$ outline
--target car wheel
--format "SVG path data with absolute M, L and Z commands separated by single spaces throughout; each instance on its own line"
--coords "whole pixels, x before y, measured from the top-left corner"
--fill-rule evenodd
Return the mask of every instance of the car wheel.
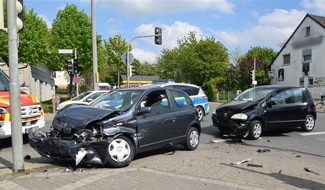
M 133 160 L 135 152 L 133 143 L 126 137 L 124 136 L 120 136 L 116 138 L 108 145 L 108 158 L 107 165 L 113 167 L 124 167 L 130 164 L 131 161 Z
M 250 124 L 249 132 L 247 136 L 248 139 L 255 140 L 259 138 L 261 136 L 262 132 L 262 123 L 260 121 L 256 120 L 254 122 L 253 120 Z
M 315 125 L 315 120 L 314 116 L 308 114 L 306 117 L 306 119 L 305 124 L 301 127 L 303 131 L 308 132 L 312 131 L 314 129 Z
M 201 106 L 197 106 L 196 108 L 199 120 L 200 121 L 202 121 L 204 116 L 204 110 Z
M 198 131 L 195 127 L 191 127 L 187 133 L 186 140 L 185 145 L 184 143 L 185 149 L 190 150 L 194 150 L 198 147 L 199 143 L 199 140 L 200 136 Z

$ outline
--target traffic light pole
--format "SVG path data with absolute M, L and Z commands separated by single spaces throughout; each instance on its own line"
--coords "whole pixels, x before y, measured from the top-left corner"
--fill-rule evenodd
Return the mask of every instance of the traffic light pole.
M 78 64 L 79 63 L 75 61 L 79 61 L 77 59 L 77 51 L 75 47 L 74 49 L 74 64 Z M 76 95 L 79 95 L 79 90 L 78 83 L 76 83 Z M 76 73 L 76 76 L 78 76 L 78 73 Z M 74 68 L 75 70 L 75 65 Z
M 12 151 L 13 159 L 13 172 L 25 171 L 24 170 L 23 145 L 21 115 L 21 108 L 19 80 L 18 61 L 18 44 L 19 44 L 18 40 L 17 29 L 16 1 L 10 0 L 7 3 L 7 14 L 8 36 L 8 45 L 9 65 L 10 65 L 9 69 L 10 81 L 9 85 L 10 97 L 10 108 L 11 112 L 10 116 L 11 124 Z
M 127 47 L 126 63 L 127 79 L 127 87 L 129 87 L 130 71 L 129 73 L 130 68 L 129 70 L 130 65 L 129 58 L 130 58 L 129 55 L 129 47 L 134 39 L 141 38 L 154 37 L 157 35 L 145 35 L 141 36 L 138 36 L 134 37 L 128 42 Z

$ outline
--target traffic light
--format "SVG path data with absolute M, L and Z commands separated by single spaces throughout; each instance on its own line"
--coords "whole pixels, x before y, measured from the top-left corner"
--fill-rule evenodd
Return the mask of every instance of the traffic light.
M 73 75 L 74 73 L 74 69 L 73 71 L 74 68 L 73 67 L 74 63 L 73 65 L 74 61 L 74 59 L 69 59 L 68 61 L 67 59 L 66 68 L 66 69 L 69 75 Z
M 135 73 L 134 65 L 131 65 L 130 63 L 129 68 L 129 72 L 128 70 L 129 74 L 130 78 L 133 74 L 134 71 Z
M 17 32 L 19 33 L 23 32 L 24 28 L 24 13 L 23 4 L 23 0 L 16 0 L 16 4 L 17 20 Z
M 162 29 L 159 27 L 155 27 L 155 44 L 160 45 L 162 44 Z
M 255 81 L 255 70 L 251 70 L 253 71 L 250 71 L 250 73 L 252 81 Z
M 79 70 L 78 67 L 79 69 L 78 64 L 78 59 L 74 58 L 76 59 L 73 59 L 73 70 L 74 74 L 77 74 Z

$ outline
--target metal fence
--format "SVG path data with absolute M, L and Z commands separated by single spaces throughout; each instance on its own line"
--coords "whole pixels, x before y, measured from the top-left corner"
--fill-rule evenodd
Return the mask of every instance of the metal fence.
M 236 96 L 239 92 L 225 91 L 221 91 L 217 93 L 216 98 L 216 102 L 227 102 L 235 98 Z

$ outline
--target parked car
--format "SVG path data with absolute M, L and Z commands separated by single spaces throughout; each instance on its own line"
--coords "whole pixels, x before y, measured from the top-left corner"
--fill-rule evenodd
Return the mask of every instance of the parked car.
M 22 134 L 26 134 L 30 128 L 43 128 L 45 125 L 44 112 L 41 103 L 38 98 L 21 90 L 20 93 L 20 99 L 19 97 L 21 107 L 21 111 L 17 113 L 13 113 L 13 110 L 10 109 L 10 96 L 9 87 L 10 79 L 4 71 L 0 69 L 0 139 L 4 139 L 12 136 L 12 126 L 11 115 L 16 114 L 21 114 L 21 125 L 22 129 L 21 130 Z
M 108 84 L 110 83 L 98 83 L 98 86 L 100 90 L 103 90 L 110 91 L 111 87 L 112 86 Z
M 59 111 L 66 107 L 70 105 L 77 104 L 81 104 L 86 105 L 90 104 L 90 103 L 101 95 L 107 93 L 107 91 L 87 91 L 85 92 L 84 92 L 75 97 L 70 100 L 65 101 L 61 103 L 57 106 L 56 110 Z
M 282 128 L 287 126 L 294 127 L 300 126 L 303 131 L 308 132 L 314 130 L 317 115 L 313 99 L 307 88 L 291 87 L 270 85 L 268 86 L 258 86 L 247 90 L 237 96 L 233 101 L 223 104 L 215 109 L 212 114 L 213 125 L 217 127 L 223 133 L 230 136 L 253 139 L 258 139 L 262 134 L 264 130 L 276 128 Z
M 128 165 L 138 153 L 167 146 L 178 144 L 182 144 L 188 150 L 194 150 L 198 147 L 201 130 L 201 126 L 194 106 L 188 95 L 184 92 L 176 89 L 160 87 L 147 86 L 145 87 L 140 87 L 120 89 L 110 92 L 108 96 L 112 97 L 105 108 L 100 108 L 92 106 L 77 105 L 73 105 L 57 113 L 54 118 L 50 132 L 46 132 L 35 129 L 29 131 L 29 144 L 42 156 L 56 160 L 74 160 L 76 164 L 83 163 L 101 165 L 106 165 L 114 167 L 123 167 Z
M 173 82 L 161 83 L 152 83 L 152 85 L 164 86 L 171 87 L 177 89 L 182 90 L 188 94 L 192 100 L 195 107 L 196 107 L 200 122 L 201 121 L 202 121 L 204 117 L 205 116 L 209 114 L 209 109 L 208 98 L 206 94 L 204 92 L 201 87 L 193 84 L 185 83 L 176 83 L 172 81 Z

